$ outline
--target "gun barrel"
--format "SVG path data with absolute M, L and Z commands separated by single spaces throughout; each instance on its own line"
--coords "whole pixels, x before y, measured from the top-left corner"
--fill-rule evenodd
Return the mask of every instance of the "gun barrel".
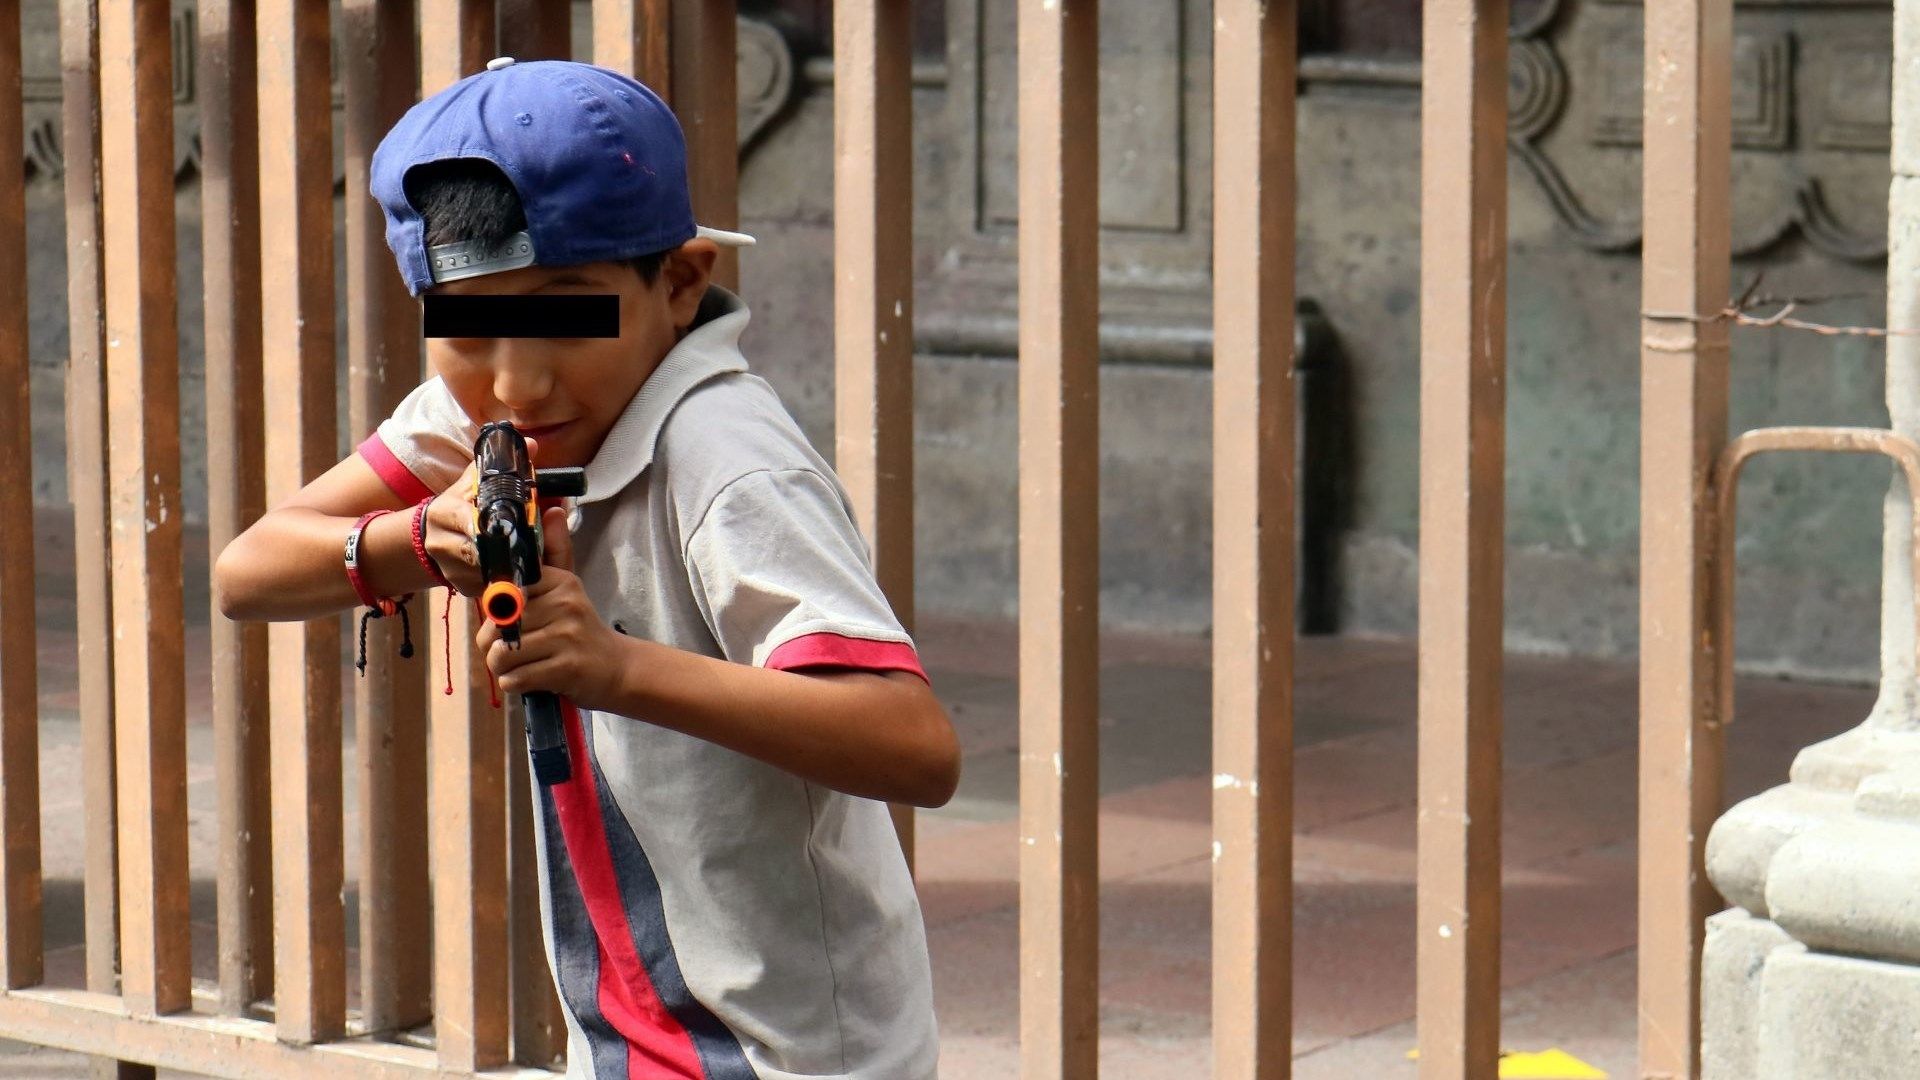
M 483 592 L 481 600 L 482 608 L 490 622 L 500 627 L 517 624 L 524 610 L 525 604 L 524 590 L 517 584 L 507 579 L 490 583 Z

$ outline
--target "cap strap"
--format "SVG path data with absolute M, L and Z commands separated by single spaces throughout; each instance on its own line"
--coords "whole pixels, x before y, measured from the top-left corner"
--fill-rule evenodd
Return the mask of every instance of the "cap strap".
M 464 241 L 434 246 L 429 249 L 431 277 L 436 284 L 465 279 L 528 266 L 535 262 L 533 243 L 528 232 L 522 229 L 495 247 L 475 241 Z

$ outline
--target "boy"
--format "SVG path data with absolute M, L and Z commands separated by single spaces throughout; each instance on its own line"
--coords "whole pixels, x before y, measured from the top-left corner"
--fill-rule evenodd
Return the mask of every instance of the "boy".
M 751 240 L 694 226 L 688 201 L 682 131 L 666 105 L 635 80 L 581 63 L 500 60 L 414 107 L 383 140 L 371 164 L 371 190 L 386 214 L 388 243 L 414 296 L 501 298 L 495 306 L 545 311 L 527 297 L 616 296 L 618 337 L 429 337 L 426 354 L 434 373 L 352 454 L 239 536 L 216 561 L 220 610 L 234 619 L 304 619 L 422 591 L 439 579 L 474 597 L 482 586 L 470 537 L 472 446 L 479 423 L 510 419 L 529 437 L 536 466 L 585 465 L 589 491 L 570 509 L 544 509 L 547 572 L 529 589 L 518 650 L 487 624 L 477 635 L 502 694 L 546 690 L 565 695 L 572 779 L 537 791 L 545 939 L 569 1027 L 569 1077 L 768 1079 L 807 1076 L 908 1080 L 935 1075 L 936 1040 L 921 912 L 882 799 L 937 807 L 958 783 L 958 743 L 905 634 L 876 586 L 837 479 L 737 350 L 748 312 L 737 296 L 708 284 L 717 245 Z

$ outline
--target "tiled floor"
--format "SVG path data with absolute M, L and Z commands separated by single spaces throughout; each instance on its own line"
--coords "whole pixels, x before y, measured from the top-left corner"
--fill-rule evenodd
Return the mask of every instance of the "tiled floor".
M 1412 1077 L 1414 842 L 1414 649 L 1405 643 L 1319 637 L 1302 641 L 1296 665 L 1295 1074 L 1305 1080 Z M 1633 1066 L 1635 671 L 1628 665 L 1512 656 L 1506 688 L 1504 1043 L 1523 1050 L 1560 1046 L 1622 1078 Z M 1115 635 L 1105 643 L 1102 676 L 1101 1071 L 1109 1077 L 1175 1080 L 1206 1075 L 1208 1058 L 1209 700 L 1205 642 Z M 921 633 L 923 652 L 967 751 L 963 788 L 950 806 L 921 816 L 919 859 L 948 1080 L 1000 1080 L 1017 1075 L 1015 639 L 1008 625 L 929 621 Z M 41 661 L 44 828 L 50 979 L 77 980 L 79 967 L 79 816 L 71 589 L 62 566 L 43 565 Z M 1779 781 L 1797 747 L 1856 724 L 1871 703 L 1870 690 L 1744 679 L 1729 768 L 1730 796 L 1737 798 Z M 205 720 L 205 600 L 190 613 L 190 774 L 197 962 L 212 975 L 213 749 Z M 0 1055 L 0 1077 L 80 1076 L 80 1058 L 13 1045 Z M 187 567 L 188 595 L 204 588 L 204 556 Z

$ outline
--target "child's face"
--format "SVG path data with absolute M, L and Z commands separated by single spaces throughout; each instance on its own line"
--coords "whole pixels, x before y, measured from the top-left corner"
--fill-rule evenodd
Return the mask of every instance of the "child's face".
M 618 297 L 620 335 L 616 338 L 427 338 L 428 362 L 475 425 L 506 419 L 539 442 L 535 464 L 549 467 L 587 464 L 632 397 L 691 323 L 706 288 L 716 250 L 710 241 L 694 240 L 671 253 L 657 278 L 650 285 L 625 263 L 605 262 L 563 267 L 532 266 L 434 286 L 430 293 L 469 296 L 516 294 L 611 294 Z

